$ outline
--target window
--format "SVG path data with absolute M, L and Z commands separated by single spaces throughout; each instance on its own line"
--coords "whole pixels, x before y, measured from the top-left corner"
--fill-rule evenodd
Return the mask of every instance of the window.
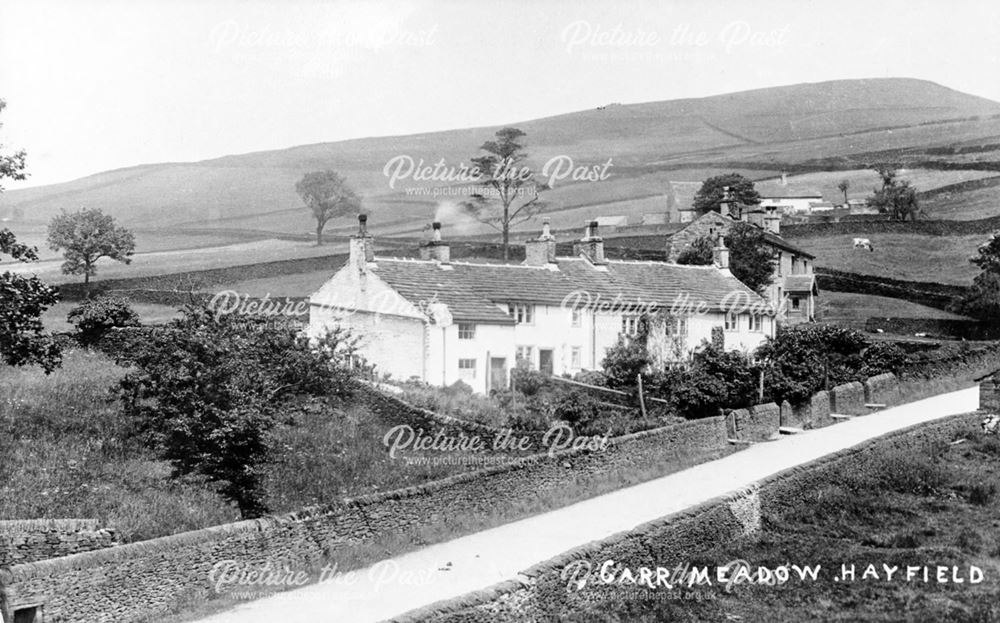
M 688 319 L 681 317 L 675 317 L 672 328 L 672 335 L 675 337 L 686 337 L 688 334 Z
M 636 315 L 622 315 L 622 326 L 621 333 L 627 336 L 634 336 L 638 334 L 640 317 Z
M 459 378 L 463 380 L 472 380 L 476 378 L 476 359 L 459 359 L 458 362 L 459 374 Z
M 464 340 L 471 340 L 475 338 L 475 333 L 476 325 L 469 323 L 458 323 L 458 338 Z
M 571 368 L 578 369 L 582 367 L 582 350 L 580 346 L 575 346 L 571 348 Z
M 792 309 L 795 310 L 799 310 L 800 308 L 800 301 L 799 297 L 792 297 L 791 299 L 792 305 Z
M 582 322 L 582 313 L 580 309 L 574 307 L 571 311 L 571 326 L 576 327 L 580 327 Z
M 508 313 L 513 316 L 517 324 L 533 324 L 534 306 L 529 304 L 515 303 L 510 303 L 508 306 Z
M 750 330 L 756 332 L 763 332 L 763 316 L 760 314 L 753 314 L 750 318 L 751 325 Z
M 725 316 L 725 320 L 724 329 L 727 331 L 734 331 L 738 329 L 738 316 L 733 313 L 727 313 Z
M 533 346 L 516 346 L 516 361 L 519 362 L 524 361 L 530 366 L 532 363 Z

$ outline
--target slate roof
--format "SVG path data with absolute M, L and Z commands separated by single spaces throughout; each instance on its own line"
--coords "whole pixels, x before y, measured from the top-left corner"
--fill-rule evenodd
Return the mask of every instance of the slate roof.
M 788 292 L 811 292 L 815 287 L 816 282 L 815 275 L 811 274 L 804 275 L 789 275 L 784 278 L 784 289 Z
M 781 237 L 770 232 L 764 232 L 764 239 L 770 244 L 774 246 L 811 259 L 815 259 L 814 255 L 800 248 Z
M 436 301 L 446 304 L 455 320 L 503 324 L 513 324 L 513 319 L 496 305 L 510 302 L 561 305 L 568 296 L 590 297 L 591 304 L 605 303 L 617 309 L 631 305 L 648 308 L 652 304 L 669 308 L 682 296 L 693 305 L 704 304 L 708 309 L 722 310 L 732 292 L 739 292 L 742 301 L 765 306 L 767 302 L 734 277 L 709 266 L 682 266 L 660 262 L 609 261 L 605 270 L 600 270 L 582 258 L 558 258 L 558 270 L 515 264 L 452 262 L 444 268 L 435 261 L 376 258 L 372 272 L 414 304 Z

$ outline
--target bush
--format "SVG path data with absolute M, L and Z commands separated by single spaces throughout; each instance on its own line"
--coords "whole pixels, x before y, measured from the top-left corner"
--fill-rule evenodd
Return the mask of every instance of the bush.
M 756 402 L 759 378 L 759 368 L 743 353 L 736 351 L 725 351 L 707 344 L 694 354 L 689 365 L 671 367 L 653 376 L 649 383 L 650 395 L 670 401 L 677 414 L 688 419 L 717 416 L 722 409 L 748 407 Z
M 620 335 L 616 344 L 606 351 L 606 355 L 601 364 L 608 388 L 628 388 L 636 386 L 638 376 L 646 370 L 650 363 L 650 359 L 646 349 L 644 336 L 639 336 L 633 339 L 628 339 Z
M 765 397 L 780 404 L 784 400 L 794 403 L 801 403 L 823 388 L 864 379 L 862 351 L 869 346 L 866 337 L 856 330 L 830 325 L 815 325 L 811 324 L 779 329 L 777 334 L 762 345 L 756 352 L 758 358 L 766 361 L 765 372 Z
M 861 376 L 870 377 L 889 372 L 898 375 L 908 362 L 908 356 L 898 345 L 888 342 L 876 342 L 864 350 L 861 354 Z
M 535 396 L 544 388 L 551 383 L 548 376 L 539 371 L 531 370 L 527 363 L 523 360 L 518 362 L 516 366 L 511 372 L 511 382 L 514 390 L 527 397 Z
M 141 425 L 149 446 L 158 450 L 173 466 L 175 475 L 200 475 L 220 484 L 220 492 L 238 505 L 244 517 L 258 516 L 266 511 L 261 482 L 262 468 L 269 458 L 267 438 L 277 419 L 278 409 L 286 399 L 301 395 L 349 395 L 351 386 L 348 367 L 353 357 L 353 341 L 344 330 L 334 330 L 312 345 L 291 323 L 275 323 L 273 319 L 235 314 L 216 314 L 204 307 L 188 307 L 183 317 L 156 331 L 129 357 L 134 369 L 119 384 L 125 413 Z
M 70 311 L 67 317 L 68 321 L 76 327 L 76 337 L 80 344 L 88 347 L 97 344 L 111 329 L 140 326 L 139 315 L 131 307 L 128 301 L 122 298 L 107 296 L 102 296 L 92 299 L 88 299 Z

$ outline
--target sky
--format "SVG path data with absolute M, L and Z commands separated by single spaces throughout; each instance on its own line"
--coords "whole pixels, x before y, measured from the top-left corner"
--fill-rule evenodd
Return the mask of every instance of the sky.
M 3 150 L 27 149 L 29 180 L 3 183 L 8 189 L 66 181 L 105 170 L 155 162 L 200 160 L 225 155 L 347 139 L 512 123 L 616 102 L 631 103 L 703 96 L 770 86 L 848 78 L 909 77 L 931 80 L 954 89 L 1000 101 L 1000 2 L 989 0 L 823 1 L 806 0 L 596 1 L 489 0 L 309 1 L 153 0 L 0 0 L 0 97 L 9 104 L 0 117 Z

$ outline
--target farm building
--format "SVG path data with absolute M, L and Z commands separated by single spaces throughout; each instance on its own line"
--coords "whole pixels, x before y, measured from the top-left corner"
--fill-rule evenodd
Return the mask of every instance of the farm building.
M 713 238 L 726 234 L 731 226 L 738 221 L 745 221 L 764 230 L 764 240 L 774 251 L 775 269 L 772 284 L 767 288 L 766 297 L 777 312 L 777 321 L 795 324 L 816 320 L 818 289 L 813 271 L 814 255 L 790 243 L 780 236 L 781 217 L 776 206 L 740 206 L 728 198 L 720 204 L 719 212 L 708 212 L 669 237 L 666 242 L 668 260 L 673 261 L 696 240 L 705 236 Z

